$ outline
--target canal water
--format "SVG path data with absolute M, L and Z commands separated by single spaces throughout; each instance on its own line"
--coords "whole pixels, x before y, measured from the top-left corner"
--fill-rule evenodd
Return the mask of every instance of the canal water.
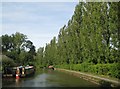
M 39 70 L 41 71 L 37 71 L 34 76 L 30 77 L 17 79 L 13 78 L 3 78 L 2 81 L 2 87 L 97 87 L 98 85 L 92 83 L 85 80 L 79 78 L 75 76 L 71 75 L 67 73 L 60 72 L 55 70 L 56 71 L 50 70 Z

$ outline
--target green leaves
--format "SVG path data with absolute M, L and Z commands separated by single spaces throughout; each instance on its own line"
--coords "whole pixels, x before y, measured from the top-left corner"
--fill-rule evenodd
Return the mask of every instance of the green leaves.
M 0 56 L 2 56 L 2 67 L 4 68 L 6 66 L 15 66 L 16 64 L 12 59 L 4 55 L 1 55 Z
M 54 37 L 49 44 L 47 44 L 43 53 L 44 57 L 43 58 L 45 62 L 46 60 L 46 64 L 58 65 L 58 67 L 70 69 L 78 70 L 82 71 L 98 73 L 99 74 L 103 74 L 107 75 L 106 73 L 110 74 L 109 73 L 111 69 L 109 68 L 109 64 L 113 66 L 114 69 L 116 63 L 120 61 L 119 55 L 120 53 L 119 49 L 120 49 L 119 43 L 120 40 L 118 36 L 119 36 L 119 26 L 118 21 L 119 23 L 118 16 L 118 3 L 110 2 L 112 3 L 106 2 L 89 2 L 83 3 L 85 2 L 79 2 L 79 3 L 75 8 L 75 10 L 71 20 L 68 21 L 68 25 L 64 25 L 60 30 L 58 37 L 55 41 Z M 114 77 L 118 76 L 117 71 L 114 76 L 113 74 Z M 93 64 L 94 66 L 91 65 Z
M 2 50 L 3 54 L 11 58 L 12 60 L 13 58 L 13 61 L 19 64 L 26 64 L 30 61 L 33 61 L 34 57 L 36 53 L 35 52 L 35 47 L 31 41 L 29 40 L 27 40 L 27 36 L 21 33 L 17 32 L 16 33 L 9 36 L 6 34 L 7 35 L 2 35 L 1 39 L 2 37 Z

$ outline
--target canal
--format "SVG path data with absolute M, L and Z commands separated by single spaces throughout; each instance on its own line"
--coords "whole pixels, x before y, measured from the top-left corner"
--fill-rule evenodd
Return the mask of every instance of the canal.
M 41 71 L 37 71 L 34 75 L 35 76 L 30 77 L 17 79 L 13 78 L 3 78 L 2 81 L 2 87 L 97 87 L 98 85 L 92 83 L 85 80 L 79 78 L 75 76 L 65 73 L 57 71 L 49 70 L 39 70 Z

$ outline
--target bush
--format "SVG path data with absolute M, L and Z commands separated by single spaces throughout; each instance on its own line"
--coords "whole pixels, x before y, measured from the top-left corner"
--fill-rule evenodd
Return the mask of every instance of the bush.
M 2 55 L 2 67 L 8 66 L 12 66 L 10 67 L 15 66 L 16 66 L 16 63 L 10 58 L 4 55 Z
M 80 64 L 71 64 L 57 65 L 57 68 L 61 68 L 73 70 L 78 71 L 86 72 L 102 75 L 107 75 L 112 77 L 119 78 L 120 80 L 120 69 L 119 65 L 120 65 L 119 63 L 105 64 L 98 64 L 94 65 L 96 64 L 87 63 L 84 63 Z

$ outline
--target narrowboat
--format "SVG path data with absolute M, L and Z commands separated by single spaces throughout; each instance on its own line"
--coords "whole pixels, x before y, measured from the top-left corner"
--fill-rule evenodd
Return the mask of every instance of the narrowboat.
M 17 77 L 15 76 L 21 77 L 25 77 L 33 75 L 35 72 L 35 68 L 36 67 L 32 66 L 26 65 L 28 66 L 24 66 L 12 67 L 5 67 L 3 73 L 2 72 L 2 77 Z

